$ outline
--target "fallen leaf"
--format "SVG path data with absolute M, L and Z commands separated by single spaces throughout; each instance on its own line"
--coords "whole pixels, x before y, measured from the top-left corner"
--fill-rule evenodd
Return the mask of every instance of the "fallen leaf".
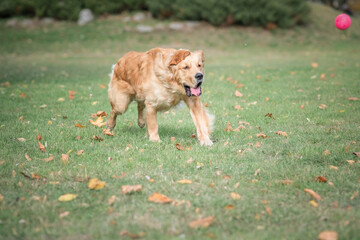
M 36 173 L 32 173 L 32 179 L 40 179 L 40 176 Z
M 311 63 L 312 68 L 318 68 L 318 63 L 314 62 Z
M 240 88 L 244 87 L 244 84 L 241 84 L 241 83 L 237 85 L 236 84 L 236 88 Z
M 162 194 L 158 193 L 156 193 L 152 194 L 152 195 L 148 197 L 148 201 L 158 203 L 169 203 L 173 201 L 172 199 Z
M 287 137 L 287 133 L 282 131 L 279 131 L 275 132 L 275 134 L 280 135 L 286 137 Z
M 62 154 L 61 161 L 62 159 L 63 164 L 67 165 L 69 161 L 69 155 L 67 154 Z
M 192 180 L 184 179 L 182 180 L 178 180 L 177 183 L 186 184 L 192 184 Z
M 237 97 L 241 97 L 244 95 L 237 90 L 235 92 L 235 96 Z
M 26 142 L 26 139 L 24 138 L 15 138 L 20 142 Z
M 338 167 L 331 165 L 330 164 L 330 169 L 337 170 L 338 170 Z
M 300 109 L 304 109 L 305 105 L 303 103 L 300 107 Z
M 96 114 L 96 116 L 101 117 L 106 117 L 108 114 L 104 111 L 98 111 Z
M 257 138 L 268 138 L 268 136 L 261 132 L 262 133 L 257 134 Z
M 65 212 L 59 214 L 59 217 L 62 218 L 63 218 L 69 215 L 71 213 L 69 211 L 65 211 Z
M 0 86 L 10 87 L 11 85 L 9 81 L 8 81 L 1 83 Z
M 318 236 L 318 240 L 338 240 L 338 236 L 337 232 L 333 231 L 325 231 L 321 232 Z
M 257 176 L 258 174 L 261 170 L 260 168 L 256 170 L 254 174 L 254 176 Z
M 188 227 L 195 228 L 201 227 L 204 228 L 209 227 L 212 223 L 214 219 L 214 216 L 210 216 L 210 217 L 205 218 L 192 221 L 188 224 L 190 226 Z
M 104 140 L 103 138 L 99 137 L 94 135 L 91 139 L 92 140 L 98 140 L 100 142 Z
M 348 164 L 352 165 L 352 164 L 356 162 L 353 160 L 345 160 L 349 163 Z
M 131 194 L 137 192 L 142 191 L 142 185 L 140 184 L 136 185 L 123 185 L 121 188 L 122 195 L 123 194 Z
M 116 198 L 116 195 L 112 195 L 108 200 L 108 204 L 111 205 L 115 202 Z
M 45 152 L 46 152 L 45 146 L 44 145 L 39 142 L 41 141 L 38 141 L 38 146 L 40 151 Z
M 31 161 L 31 159 L 27 153 L 25 153 L 25 158 L 28 160 L 26 161 Z
M 0 193 L 0 201 L 1 203 L 4 199 L 3 195 Z
M 234 205 L 227 205 L 223 208 L 225 208 L 225 210 L 230 210 L 234 209 Z
M 235 105 L 234 108 L 238 110 L 242 109 L 243 108 L 239 105 Z
M 24 98 L 26 97 L 26 94 L 25 93 L 21 93 L 19 96 L 19 97 Z
M 231 193 L 230 194 L 231 198 L 235 200 L 237 200 L 241 199 L 241 198 L 240 194 L 233 192 Z
M 41 135 L 39 133 L 36 137 L 36 139 L 40 141 L 41 140 L 43 139 Z
M 323 155 L 327 156 L 330 155 L 330 151 L 329 150 L 325 150 L 323 153 Z
M 100 127 L 104 127 L 102 126 L 106 125 L 106 122 L 103 122 L 103 118 L 102 117 L 98 117 L 94 122 L 92 119 L 89 119 L 90 123 L 95 126 Z
M 349 97 L 348 100 L 351 101 L 358 101 L 358 98 L 356 97 Z
M 99 87 L 105 89 L 106 87 L 107 86 L 103 84 L 99 84 Z
M 99 181 L 98 178 L 94 178 L 90 179 L 88 184 L 88 188 L 94 190 L 92 189 L 98 190 L 104 188 L 106 184 L 104 181 Z
M 127 236 L 133 239 L 137 239 L 145 236 L 145 233 L 143 232 L 138 233 L 140 234 L 135 234 L 131 233 L 126 230 L 122 230 L 120 233 L 120 236 Z
M 265 210 L 268 215 L 272 215 L 272 210 L 268 207 L 266 207 Z
M 357 197 L 358 197 L 359 193 L 357 190 L 355 193 L 354 191 L 354 193 L 350 198 L 351 201 Z
M 232 127 L 230 123 L 228 122 L 227 121 L 227 126 L 225 130 L 226 131 L 232 131 Z
M 79 135 L 75 137 L 76 140 L 80 140 L 81 139 L 81 135 L 80 137 Z
M 360 157 L 360 152 L 354 152 L 352 153 L 358 157 Z
M 108 129 L 105 129 L 104 127 L 103 132 L 103 133 L 109 136 L 114 136 L 114 133 L 112 132 Z
M 57 100 L 58 102 L 62 102 L 66 100 L 63 98 L 58 98 Z
M 56 158 L 53 156 L 51 156 L 47 158 L 42 159 L 46 162 L 49 162 L 53 160 L 54 159 Z
M 272 113 L 267 113 L 267 115 L 266 113 L 264 117 L 268 117 L 272 119 L 275 119 Z
M 69 97 L 68 95 L 69 100 L 71 100 L 75 98 L 75 94 L 78 92 L 70 90 L 68 91 L 69 95 Z
M 316 179 L 317 182 L 326 183 L 327 181 L 327 179 L 326 178 L 322 176 L 318 176 Z
M 191 156 L 186 162 L 190 164 L 191 163 L 195 161 L 193 160 Z
M 320 104 L 318 108 L 323 110 L 327 108 L 328 108 L 328 106 L 324 104 Z
M 84 150 L 80 150 L 76 152 L 76 155 L 80 156 L 81 155 L 84 153 Z
M 176 147 L 177 149 L 182 151 L 183 149 L 184 151 L 184 147 L 182 146 L 178 143 L 177 142 Z
M 64 202 L 73 200 L 74 199 L 77 197 L 77 194 L 68 194 L 70 193 L 62 195 L 57 199 L 60 201 L 64 201 Z
M 256 148 L 259 148 L 261 144 L 260 142 L 257 142 L 255 145 Z
M 75 127 L 82 128 L 86 127 L 85 126 L 77 123 L 76 125 L 75 123 Z
M 305 187 L 304 191 L 309 194 L 318 201 L 322 200 L 321 199 L 321 196 L 315 192 L 311 189 L 306 189 Z
M 314 207 L 318 207 L 318 203 L 316 201 L 312 200 L 308 202 Z
M 45 104 L 42 105 L 38 108 L 43 109 L 47 107 L 47 105 Z

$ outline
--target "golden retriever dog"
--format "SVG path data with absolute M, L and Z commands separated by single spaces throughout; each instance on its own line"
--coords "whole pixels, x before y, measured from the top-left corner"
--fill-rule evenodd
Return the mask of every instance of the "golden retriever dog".
M 150 141 L 161 142 L 158 134 L 157 111 L 165 111 L 178 104 L 183 100 L 189 108 L 191 116 L 196 127 L 197 133 L 197 137 L 201 145 L 211 146 L 213 143 L 210 139 L 210 134 L 213 117 L 209 115 L 202 104 L 200 98 L 201 92 L 201 86 L 204 80 L 204 56 L 201 50 L 193 52 L 182 49 L 178 50 L 174 49 L 155 48 L 145 52 L 130 52 L 119 59 L 116 65 L 114 65 L 109 86 L 108 93 L 109 100 L 112 108 L 110 116 L 107 122 L 108 129 L 112 130 L 116 124 L 116 117 L 126 112 L 129 104 L 135 100 L 138 105 L 138 124 L 142 129 L 146 123 L 147 129 L 147 134 Z

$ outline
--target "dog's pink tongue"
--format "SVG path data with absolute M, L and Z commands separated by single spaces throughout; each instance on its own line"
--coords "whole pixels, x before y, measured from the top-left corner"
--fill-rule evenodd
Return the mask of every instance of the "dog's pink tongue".
M 192 94 L 192 95 L 199 96 L 201 93 L 201 88 L 199 87 L 197 88 L 190 88 L 190 90 Z

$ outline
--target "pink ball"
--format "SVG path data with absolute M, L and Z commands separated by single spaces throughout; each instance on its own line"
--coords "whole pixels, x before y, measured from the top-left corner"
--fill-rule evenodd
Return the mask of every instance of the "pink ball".
M 340 14 L 336 17 L 335 22 L 335 24 L 338 29 L 343 30 L 344 30 L 350 27 L 351 23 L 351 18 L 346 14 Z

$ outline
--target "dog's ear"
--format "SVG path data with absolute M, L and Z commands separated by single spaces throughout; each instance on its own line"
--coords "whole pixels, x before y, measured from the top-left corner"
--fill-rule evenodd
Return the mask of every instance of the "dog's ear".
M 181 49 L 179 50 L 177 50 L 172 57 L 169 63 L 169 66 L 176 65 L 182 61 L 188 56 L 191 54 L 190 51 Z
M 198 54 L 199 55 L 202 62 L 204 63 L 205 60 L 203 51 L 202 50 L 198 50 L 194 52 L 194 54 Z

